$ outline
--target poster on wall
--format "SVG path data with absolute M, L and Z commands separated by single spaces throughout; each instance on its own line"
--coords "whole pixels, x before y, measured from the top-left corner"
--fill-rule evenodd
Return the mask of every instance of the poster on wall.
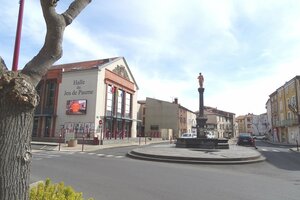
M 87 100 L 83 99 L 79 99 L 81 100 L 67 100 L 66 109 L 66 114 L 69 115 L 84 115 L 86 114 L 87 106 Z

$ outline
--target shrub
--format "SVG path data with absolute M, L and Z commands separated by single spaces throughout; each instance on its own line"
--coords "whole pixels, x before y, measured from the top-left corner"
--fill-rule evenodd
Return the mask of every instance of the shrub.
M 82 193 L 74 191 L 74 189 L 73 188 L 69 186 L 65 186 L 63 182 L 61 182 L 57 184 L 52 184 L 50 179 L 48 177 L 45 182 L 46 183 L 40 183 L 36 186 L 31 188 L 30 191 L 30 200 L 84 200 L 82 197 Z M 89 200 L 94 200 L 90 198 Z

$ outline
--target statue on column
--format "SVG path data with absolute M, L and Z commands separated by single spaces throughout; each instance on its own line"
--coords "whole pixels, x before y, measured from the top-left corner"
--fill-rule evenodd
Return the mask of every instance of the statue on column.
M 203 88 L 204 77 L 203 76 L 200 72 L 198 78 L 199 81 L 199 84 L 200 88 Z

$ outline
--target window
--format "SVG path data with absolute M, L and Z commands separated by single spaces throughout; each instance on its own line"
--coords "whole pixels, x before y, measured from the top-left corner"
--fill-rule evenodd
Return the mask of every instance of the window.
M 125 116 L 126 118 L 130 118 L 131 116 L 131 103 L 132 95 L 130 93 L 126 93 L 125 104 Z M 143 114 L 145 114 L 145 108 L 143 108 Z
M 113 99 L 114 87 L 110 85 L 108 85 L 107 90 L 106 108 L 106 115 L 109 116 L 113 116 Z
M 294 96 L 291 98 L 291 102 L 290 103 L 294 106 L 296 106 L 296 97 Z
M 45 124 L 44 137 L 50 137 L 51 127 L 51 117 L 46 117 Z
M 123 91 L 119 89 L 117 91 L 117 103 L 118 101 L 117 108 L 117 117 L 122 117 L 122 111 L 123 105 L 122 107 L 123 103 Z
M 33 127 L 32 136 L 33 137 L 37 137 L 38 133 L 37 135 L 38 131 L 38 124 L 39 120 L 38 117 L 34 117 Z
M 46 90 L 46 102 L 45 107 L 48 108 L 53 108 L 54 106 L 55 97 L 56 81 L 55 83 L 52 79 L 52 81 L 47 81 Z
M 42 87 L 44 82 L 42 81 L 40 81 L 36 88 L 37 94 L 40 96 L 41 100 L 35 110 L 36 115 L 37 113 L 40 114 L 41 110 L 41 106 L 42 102 L 41 101 L 43 100 L 42 95 Z

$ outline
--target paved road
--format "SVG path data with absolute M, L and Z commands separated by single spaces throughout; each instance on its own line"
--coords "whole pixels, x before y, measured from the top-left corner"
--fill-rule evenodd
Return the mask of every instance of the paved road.
M 104 149 L 91 153 L 46 151 L 35 152 L 33 156 L 31 182 L 42 180 L 49 176 L 54 182 L 64 181 L 67 185 L 71 185 L 77 190 L 83 192 L 85 197 L 93 197 L 97 200 L 114 200 L 119 199 L 142 200 L 168 200 L 197 199 L 213 200 L 217 199 L 230 200 L 234 199 L 245 200 L 261 199 L 264 200 L 299 200 L 300 182 L 300 168 L 297 164 L 300 158 L 300 154 L 288 151 L 288 148 L 273 146 L 263 143 L 257 143 L 258 148 L 267 158 L 267 162 L 243 165 L 197 165 L 165 163 L 136 160 L 125 157 L 125 155 L 130 149 L 135 147 Z M 281 158 L 285 156 L 288 158 Z
M 294 171 L 299 171 L 300 169 L 300 153 L 296 152 L 292 152 L 290 151 L 290 147 L 286 146 L 267 144 L 269 143 L 258 141 L 260 142 L 257 142 L 258 149 L 261 153 L 263 156 L 267 157 L 267 162 L 280 169 Z

